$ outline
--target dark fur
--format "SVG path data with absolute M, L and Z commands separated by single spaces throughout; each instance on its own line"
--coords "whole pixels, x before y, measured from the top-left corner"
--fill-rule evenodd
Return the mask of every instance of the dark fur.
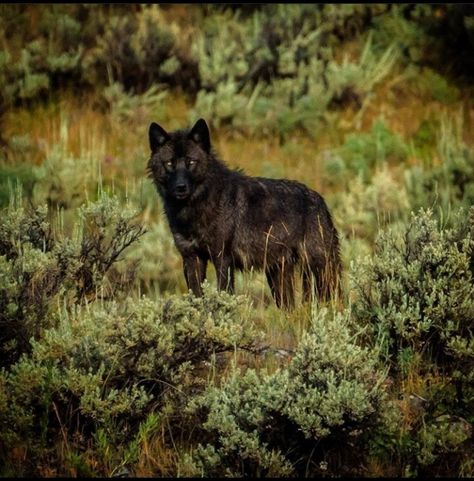
M 298 265 L 302 267 L 304 299 L 312 299 L 313 285 L 320 299 L 327 299 L 339 286 L 340 262 L 338 236 L 326 204 L 320 194 L 295 181 L 250 177 L 239 171 L 230 170 L 215 154 L 211 148 L 208 127 L 201 118 L 190 131 L 179 130 L 169 133 L 153 122 L 148 130 L 151 152 L 148 168 L 164 204 L 165 210 L 176 245 L 183 258 L 185 275 L 188 287 L 197 295 L 201 295 L 201 283 L 205 279 L 207 262 L 211 261 L 216 268 L 218 288 L 234 291 L 234 269 L 264 269 L 273 295 L 278 306 L 292 306 L 294 302 L 293 272 Z

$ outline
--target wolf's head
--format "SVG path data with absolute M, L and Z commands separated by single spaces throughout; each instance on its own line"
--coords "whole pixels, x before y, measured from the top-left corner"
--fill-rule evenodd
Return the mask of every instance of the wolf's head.
M 199 119 L 193 127 L 188 131 L 179 130 L 174 132 L 168 133 L 154 121 L 149 128 L 149 141 L 151 152 L 148 168 L 160 194 L 166 198 L 173 198 L 180 201 L 184 201 L 189 198 L 206 177 L 211 148 L 209 130 L 207 124 L 203 119 Z

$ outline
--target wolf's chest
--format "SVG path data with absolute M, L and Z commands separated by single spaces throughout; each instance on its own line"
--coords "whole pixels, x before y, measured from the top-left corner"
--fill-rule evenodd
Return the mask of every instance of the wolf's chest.
M 186 217 L 178 220 L 172 227 L 173 234 L 176 246 L 182 253 L 199 251 L 204 252 L 208 252 L 212 251 L 216 240 L 221 237 L 219 231 L 218 224 L 215 219 L 209 219 L 203 216 L 197 215 L 190 217 Z

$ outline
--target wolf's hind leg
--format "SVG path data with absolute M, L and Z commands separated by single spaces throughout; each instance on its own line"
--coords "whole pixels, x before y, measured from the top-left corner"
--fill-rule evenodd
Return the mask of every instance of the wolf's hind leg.
M 278 307 L 283 307 L 287 309 L 290 309 L 294 307 L 294 264 L 285 264 L 284 259 L 280 264 L 269 267 L 266 271 L 267 280 L 269 284 L 272 294 Z
M 338 262 L 332 259 L 326 259 L 322 257 L 311 263 L 311 269 L 314 275 L 314 289 L 319 300 L 323 301 L 327 301 L 332 297 L 339 295 L 340 281 L 340 270 Z
M 302 269 L 302 278 L 303 302 L 313 302 L 314 298 L 315 288 L 315 280 L 312 272 L 309 266 L 303 266 Z

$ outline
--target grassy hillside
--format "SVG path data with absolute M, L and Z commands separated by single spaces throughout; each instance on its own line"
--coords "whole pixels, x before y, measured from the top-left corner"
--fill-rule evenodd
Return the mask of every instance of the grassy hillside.
M 2 89 L 0 126 L 0 474 L 4 476 L 390 476 L 474 476 L 473 437 L 474 409 L 474 119 L 472 61 L 474 9 L 466 5 L 246 5 L 4 5 L 0 6 L 0 84 Z M 147 133 L 151 120 L 170 130 L 190 125 L 201 116 L 210 124 L 213 146 L 225 162 L 252 175 L 299 180 L 324 195 L 340 235 L 344 268 L 342 297 L 329 303 L 301 304 L 291 312 L 276 309 L 262 271 L 236 275 L 236 296 L 215 292 L 215 272 L 209 266 L 204 298 L 194 298 L 186 289 L 181 263 L 157 194 L 145 171 L 149 153 Z

